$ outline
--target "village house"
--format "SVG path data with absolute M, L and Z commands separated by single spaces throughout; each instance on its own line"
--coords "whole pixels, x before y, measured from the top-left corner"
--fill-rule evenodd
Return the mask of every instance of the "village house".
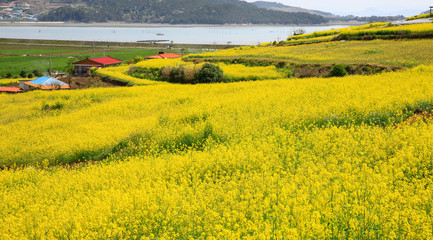
M 118 65 L 122 63 L 122 61 L 114 58 L 108 57 L 102 57 L 98 58 L 91 58 L 86 59 L 73 63 L 75 67 L 74 75 L 79 76 L 88 75 L 92 67 L 101 68 L 109 67 Z
M 17 87 L 0 87 L 0 93 L 18 93 L 22 92 L 21 88 Z

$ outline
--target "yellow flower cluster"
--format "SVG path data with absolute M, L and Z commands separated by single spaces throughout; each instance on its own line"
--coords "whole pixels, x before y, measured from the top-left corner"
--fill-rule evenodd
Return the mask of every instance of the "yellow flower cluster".
M 185 62 L 181 60 L 183 59 L 177 58 L 175 59 L 155 59 L 138 62 L 138 63 L 134 65 L 135 67 L 142 68 L 154 68 L 173 67 L 177 67 L 181 66 L 188 67 L 194 67 L 195 65 L 196 64 L 189 62 Z
M 364 29 L 358 30 L 348 31 L 344 31 L 340 34 L 345 35 L 364 35 L 368 34 L 373 35 L 371 34 L 378 35 L 399 34 L 403 32 L 412 33 L 429 33 L 433 32 L 433 23 L 424 23 L 420 24 L 413 24 L 397 26 L 392 26 L 381 28 Z
M 372 29 L 389 25 L 389 23 L 383 22 L 375 22 L 377 23 L 372 23 L 364 25 L 347 27 L 345 28 L 335 29 L 315 32 L 308 34 L 297 35 L 289 37 L 287 40 L 291 40 L 304 39 L 315 38 L 327 36 L 336 35 L 343 32 L 346 32 L 359 30 Z
M 136 78 L 126 74 L 129 70 L 131 66 L 125 65 L 121 65 L 123 66 L 105 68 L 101 68 L 96 70 L 96 74 L 97 73 L 102 76 L 105 76 L 131 84 L 132 85 L 149 85 L 160 84 L 160 82 L 144 79 Z
M 231 78 L 240 79 L 248 79 L 252 80 L 267 79 L 277 79 L 286 78 L 288 74 L 283 71 L 279 71 L 275 66 L 259 67 L 248 67 L 244 65 L 240 64 L 230 64 L 218 63 L 217 65 L 221 67 L 224 72 L 224 74 Z
M 409 17 L 406 19 L 407 21 L 426 18 L 432 17 L 430 13 L 425 13 L 427 14 L 414 15 L 416 16 Z
M 4 85 L 17 84 L 21 81 L 30 81 L 35 79 L 33 78 L 19 78 L 15 79 L 15 78 L 13 79 L 0 79 L 0 86 Z
M 420 66 L 415 69 L 372 76 L 357 76 L 323 79 L 292 79 L 221 84 L 183 85 L 168 84 L 139 87 L 48 92 L 37 91 L 19 95 L 1 95 L 0 150 L 1 165 L 28 164 L 24 169 L 1 170 L 0 175 L 0 239 L 378 239 L 433 239 L 433 171 L 431 162 L 433 149 L 433 121 L 426 119 L 410 124 L 401 123 L 416 110 L 431 110 L 433 95 L 433 67 Z M 70 168 L 47 166 L 80 160 L 97 160 L 100 153 L 108 157 L 101 163 Z M 63 106 L 58 109 L 47 110 L 40 105 Z M 38 161 L 43 168 L 31 166 Z

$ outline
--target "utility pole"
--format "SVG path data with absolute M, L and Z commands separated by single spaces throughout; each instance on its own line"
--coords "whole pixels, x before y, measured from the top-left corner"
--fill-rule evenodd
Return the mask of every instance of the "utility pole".
M 52 76 L 52 56 L 50 52 L 50 69 L 49 72 L 51 78 Z

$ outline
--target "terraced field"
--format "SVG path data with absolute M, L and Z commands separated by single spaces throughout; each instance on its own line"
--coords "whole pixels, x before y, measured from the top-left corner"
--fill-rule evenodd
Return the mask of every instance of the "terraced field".
M 0 239 L 433 239 L 433 135 L 433 93 L 430 39 L 419 40 L 387 40 L 334 42 L 295 46 L 273 46 L 249 47 L 186 57 L 184 61 L 144 62 L 118 68 L 98 70 L 102 74 L 143 86 L 50 92 L 37 91 L 16 95 L 0 95 L 0 166 L 0 230 Z M 197 66 L 203 63 L 192 61 L 218 58 L 244 58 L 257 64 L 257 59 L 265 59 L 268 66 L 232 65 L 216 61 L 227 75 L 270 74 L 255 81 L 208 84 L 174 84 L 128 75 L 131 68 L 160 68 L 182 64 Z M 382 64 L 408 67 L 397 71 L 339 77 L 302 78 L 272 77 L 272 73 L 282 70 L 270 60 L 315 64 Z M 254 71 L 271 65 L 272 71 Z

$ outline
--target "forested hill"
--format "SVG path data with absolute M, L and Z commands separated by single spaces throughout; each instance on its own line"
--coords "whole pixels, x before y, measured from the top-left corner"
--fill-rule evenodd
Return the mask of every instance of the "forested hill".
M 243 1 L 233 0 L 121 0 L 82 0 L 80 6 L 66 6 L 52 10 L 40 16 L 39 21 L 64 21 L 87 22 L 103 22 L 112 21 L 144 23 L 196 24 L 315 24 L 326 23 L 328 20 L 321 16 L 305 13 L 290 13 L 259 8 L 252 4 Z
M 301 12 L 319 15 L 326 17 L 330 17 L 334 16 L 334 14 L 327 12 L 306 9 L 298 7 L 289 6 L 279 3 L 275 2 L 259 1 L 258 1 L 251 3 L 260 8 L 261 8 L 286 12 Z

